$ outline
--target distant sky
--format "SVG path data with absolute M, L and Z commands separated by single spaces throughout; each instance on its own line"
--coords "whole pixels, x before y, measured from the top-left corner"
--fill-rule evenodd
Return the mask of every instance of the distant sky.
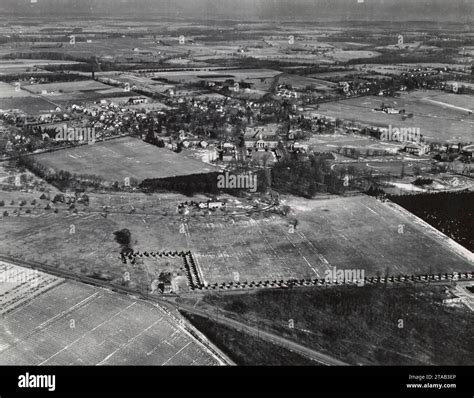
M 8 13 L 12 12 L 21 15 L 46 15 L 63 14 L 72 16 L 80 14 L 145 16 L 157 18 L 175 16 L 200 19 L 207 18 L 247 19 L 316 20 L 384 20 L 403 21 L 407 20 L 440 21 L 448 21 L 466 23 L 474 23 L 474 0 L 0 0 L 0 11 Z

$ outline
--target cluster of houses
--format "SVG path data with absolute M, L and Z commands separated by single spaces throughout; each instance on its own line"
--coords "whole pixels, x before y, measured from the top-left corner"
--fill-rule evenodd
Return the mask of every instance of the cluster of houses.
M 290 115 L 290 128 L 289 132 L 290 136 L 296 136 L 304 130 L 309 130 L 315 133 L 320 131 L 321 127 L 332 129 L 336 127 L 336 118 L 334 117 L 324 115 L 314 112 L 305 112 L 305 114 L 299 115 Z
M 396 108 L 383 104 L 378 108 L 374 108 L 373 110 L 377 112 L 383 112 L 389 115 L 405 113 L 405 110 L 400 110 Z
M 127 104 L 142 103 L 147 101 L 141 97 L 131 97 L 126 104 L 119 105 L 107 100 L 101 100 L 93 105 L 88 106 L 72 105 L 72 111 L 76 113 L 82 113 L 88 117 L 89 126 L 95 130 L 100 138 L 110 137 L 125 134 L 138 132 L 139 127 L 139 123 L 145 121 L 152 116 L 148 113 L 137 110 L 126 108 Z
M 30 115 L 18 109 L 0 110 L 0 119 L 4 121 L 8 124 L 18 127 L 22 127 L 26 125 L 30 125 L 33 126 L 45 123 L 52 123 L 66 121 L 70 120 L 70 115 L 63 112 L 61 108 L 58 107 L 53 110 L 47 113 L 43 113 L 36 115 Z
M 221 150 L 220 157 L 223 162 L 230 162 L 236 160 L 248 160 L 263 165 L 269 166 L 273 164 L 283 155 L 281 151 L 278 147 L 281 142 L 280 136 L 270 129 L 266 130 L 264 126 L 253 128 L 245 131 L 243 137 L 244 143 L 244 147 L 238 147 L 235 143 L 225 142 L 221 144 Z
M 203 83 L 205 87 L 211 88 L 215 90 L 226 89 L 233 91 L 237 91 L 244 90 L 252 88 L 252 83 L 243 81 L 236 81 L 233 79 L 229 79 L 223 80 L 215 79 L 212 81 L 204 81 Z
M 361 79 L 359 79 L 352 81 L 342 81 L 338 83 L 339 91 L 349 96 L 369 94 L 373 88 L 374 83 L 370 81 Z
M 289 99 L 297 99 L 298 97 L 298 93 L 297 91 L 290 88 L 287 85 L 281 84 L 277 86 L 275 95 L 282 98 Z

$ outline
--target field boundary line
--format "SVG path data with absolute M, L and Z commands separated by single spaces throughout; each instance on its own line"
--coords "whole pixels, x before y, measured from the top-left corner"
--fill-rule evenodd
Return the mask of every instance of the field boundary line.
M 466 248 L 431 225 L 419 217 L 412 213 L 407 210 L 401 206 L 391 201 L 387 201 L 387 205 L 395 210 L 397 210 L 402 213 L 409 218 L 413 220 L 415 224 L 421 225 L 437 237 L 442 243 L 448 247 L 450 252 L 454 253 L 460 257 L 469 261 L 474 267 L 474 254 Z

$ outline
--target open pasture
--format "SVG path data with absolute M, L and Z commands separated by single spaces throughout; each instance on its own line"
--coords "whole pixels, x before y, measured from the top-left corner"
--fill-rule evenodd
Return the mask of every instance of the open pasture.
M 296 278 L 324 278 L 326 270 L 336 267 L 340 269 L 363 269 L 366 276 L 389 273 L 390 275 L 423 273 L 428 271 L 471 270 L 474 265 L 473 257 L 457 253 L 436 234 L 395 208 L 369 197 L 357 197 L 320 200 L 289 199 L 287 203 L 293 209 L 289 219 L 299 220 L 295 229 L 291 228 L 290 220 L 278 217 L 241 223 L 217 222 L 198 225 L 190 223 L 188 230 L 190 245 L 195 253 L 200 253 L 198 260 L 207 282 L 219 282 L 232 280 L 236 271 L 241 281 L 285 279 Z
M 177 176 L 212 172 L 219 170 L 215 167 L 201 162 L 190 156 L 175 153 L 167 149 L 157 147 L 132 137 L 125 137 L 104 142 L 37 155 L 35 159 L 40 163 L 57 171 L 64 170 L 73 173 L 101 176 L 107 181 L 117 181 L 121 183 L 127 178 L 141 181 L 145 179 L 163 178 Z
M 394 127 L 411 127 L 420 128 L 422 134 L 427 141 L 457 142 L 461 140 L 467 142 L 472 141 L 474 134 L 474 120 L 472 114 L 468 110 L 433 102 L 437 98 L 422 92 L 404 94 L 399 98 L 388 98 L 372 96 L 350 99 L 334 102 L 321 104 L 318 113 L 362 124 L 387 128 L 390 124 Z M 383 112 L 374 111 L 374 108 L 380 107 L 382 103 L 399 109 L 405 109 L 407 114 L 412 113 L 414 117 L 403 120 L 402 115 L 398 114 L 389 115 Z M 443 101 L 447 101 L 444 96 Z
M 41 97 L 33 95 L 23 95 L 10 98 L 0 98 L 0 109 L 9 110 L 18 109 L 30 115 L 34 116 L 38 116 L 42 114 L 46 114 L 52 112 L 57 108 L 58 104 Z
M 474 264 L 472 254 L 468 255 L 455 244 L 397 208 L 367 196 L 313 200 L 307 200 L 288 197 L 285 202 L 292 208 L 290 216 L 284 217 L 269 213 L 239 216 L 224 212 L 193 214 L 183 219 L 176 212 L 174 206 L 185 197 L 173 195 L 158 200 L 159 195 L 136 195 L 130 194 L 121 198 L 116 194 L 108 203 L 91 196 L 91 205 L 75 214 L 63 209 L 57 214 L 47 211 L 14 217 L 3 218 L 0 227 L 1 251 L 25 259 L 29 258 L 87 275 L 109 280 L 114 284 L 123 284 L 126 271 L 130 276 L 129 287 L 148 292 L 157 272 L 166 271 L 160 264 L 123 264 L 120 260 L 120 246 L 114 239 L 114 232 L 127 227 L 131 233 L 131 245 L 135 251 L 191 251 L 204 282 L 212 283 L 233 281 L 237 277 L 239 281 L 250 281 L 311 278 L 324 278 L 326 270 L 336 267 L 340 269 L 363 269 L 366 276 L 388 273 L 392 275 L 471 270 Z M 105 203 L 112 204 L 106 218 L 100 211 Z M 131 214 L 127 209 L 133 205 L 137 211 Z M 75 234 L 70 234 L 72 224 Z
M 33 299 L 27 304 L 6 315 L 2 320 L 0 338 L 0 365 L 6 365 L 153 365 L 217 365 L 221 362 L 213 355 L 160 307 L 101 289 L 72 282 L 66 282 Z

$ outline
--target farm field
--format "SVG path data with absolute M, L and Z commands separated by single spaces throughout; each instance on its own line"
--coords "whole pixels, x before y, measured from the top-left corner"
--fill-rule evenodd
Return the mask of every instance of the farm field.
M 174 71 L 154 72 L 152 77 L 157 78 L 166 79 L 170 81 L 182 83 L 195 83 L 205 79 L 209 79 L 213 81 L 220 80 L 224 81 L 232 78 L 236 80 L 247 80 L 270 79 L 279 74 L 280 72 L 268 69 L 235 69 L 213 70 L 213 68 L 203 68 L 200 70 L 194 71 Z
M 26 86 L 29 91 L 36 94 L 40 94 L 44 91 L 48 92 L 49 95 L 53 95 L 63 93 L 86 92 L 97 91 L 101 91 L 110 89 L 110 86 L 104 84 L 93 80 L 88 80 L 84 81 L 64 82 L 42 84 L 35 84 Z
M 427 141 L 438 141 L 457 142 L 461 140 L 468 142 L 473 140 L 474 132 L 474 120 L 472 114 L 468 114 L 467 110 L 462 110 L 452 107 L 445 106 L 429 101 L 432 97 L 425 93 L 417 93 L 402 94 L 402 97 L 389 100 L 380 97 L 372 96 L 344 100 L 336 102 L 320 104 L 318 113 L 329 116 L 340 118 L 358 123 L 387 128 L 390 124 L 394 127 L 413 127 L 420 128 L 422 134 Z M 379 107 L 382 102 L 392 105 L 398 109 L 405 109 L 407 113 L 413 113 L 413 118 L 403 121 L 402 116 L 397 114 L 390 115 L 372 110 Z
M 20 59 L 10 60 L 0 59 L 0 76 L 5 75 L 11 74 L 24 73 L 30 70 L 35 68 L 39 68 L 50 65 L 70 65 L 79 64 L 79 62 L 71 61 L 59 61 L 55 60 L 35 59 L 37 60 L 29 59 Z
M 15 86 L 11 84 L 0 82 L 0 110 L 20 109 L 22 111 L 32 115 L 37 115 L 48 112 L 55 109 L 57 105 L 54 103 L 37 95 L 33 95 L 24 88 L 26 87 L 21 87 L 19 91 L 15 91 Z
M 397 365 L 401 366 L 466 365 L 473 363 L 474 339 L 472 332 L 472 313 L 465 305 L 447 307 L 442 300 L 451 296 L 447 293 L 448 283 L 444 286 L 412 286 L 389 288 L 385 286 L 343 287 L 334 287 L 330 289 L 319 289 L 303 288 L 290 291 L 261 290 L 255 294 L 207 295 L 198 303 L 198 307 L 215 312 L 217 307 L 222 315 L 255 326 L 257 318 L 260 330 L 267 330 L 329 355 L 353 365 Z M 288 327 L 289 320 L 293 320 L 294 328 Z M 222 339 L 217 337 L 214 341 L 218 342 Z
M 37 116 L 42 114 L 49 113 L 57 108 L 57 104 L 42 97 L 30 95 L 27 96 L 21 95 L 10 98 L 0 98 L 0 109 L 7 110 L 14 109 L 18 109 L 28 114 L 33 116 Z
M 184 314 L 193 324 L 198 329 L 203 333 L 214 343 L 231 357 L 238 366 L 317 366 L 320 364 L 285 348 L 280 345 L 276 345 L 245 332 L 229 327 L 217 323 L 213 320 L 184 312 Z
M 434 91 L 435 92 L 421 93 L 416 93 L 423 101 L 437 105 L 443 108 L 450 108 L 457 109 L 460 111 L 473 112 L 474 108 L 473 103 L 472 96 L 460 94 L 456 94 L 444 92 L 440 92 Z
M 29 97 L 27 96 L 31 95 L 23 90 L 16 91 L 14 85 L 3 82 L 0 82 L 0 100 L 1 101 L 7 98 L 14 98 Z M 1 102 L 0 103 L 0 109 L 5 109 Z
M 47 99 L 61 106 L 70 106 L 75 103 L 86 102 L 93 102 L 108 96 L 116 97 L 119 96 L 129 96 L 130 92 L 126 92 L 120 87 L 112 87 L 97 81 L 89 80 L 83 81 L 28 85 L 24 87 L 25 90 L 35 94 L 41 94 L 43 98 Z M 115 98 L 116 102 L 119 98 Z
M 471 270 L 474 265 L 472 253 L 468 254 L 453 243 L 396 207 L 365 196 L 329 199 L 307 200 L 288 197 L 285 202 L 293 210 L 287 218 L 271 213 L 238 216 L 224 212 L 192 214 L 184 219 L 175 212 L 177 203 L 187 200 L 184 196 L 172 194 L 164 196 L 135 194 L 100 196 L 91 195 L 89 208 L 79 207 L 78 214 L 74 214 L 63 205 L 58 214 L 50 210 L 36 209 L 30 214 L 2 218 L 0 225 L 0 252 L 23 259 L 35 260 L 86 275 L 107 280 L 114 284 L 123 284 L 126 271 L 130 276 L 129 288 L 149 293 L 156 274 L 169 269 L 168 265 L 153 260 L 153 264 L 123 264 L 120 260 L 120 245 L 114 240 L 114 232 L 126 228 L 131 231 L 131 247 L 137 251 L 191 251 L 205 282 L 251 281 L 311 278 L 324 278 L 327 269 L 363 269 L 366 276 L 409 274 Z M 106 204 L 110 208 L 106 217 L 102 209 Z M 290 223 L 298 222 L 293 232 Z M 136 213 L 130 214 L 130 208 L 136 208 Z M 71 224 L 75 231 L 71 235 Z
M 126 178 L 141 181 L 145 179 L 162 178 L 184 175 L 207 173 L 220 170 L 213 166 L 201 162 L 190 156 L 175 153 L 167 149 L 159 148 L 132 137 L 125 137 L 104 142 L 100 142 L 90 145 L 67 149 L 59 151 L 41 154 L 34 157 L 39 163 L 58 171 L 63 170 L 73 173 L 101 176 L 107 181 L 117 181 L 122 182 Z M 117 160 L 121 166 L 117 168 Z
M 380 53 L 376 51 L 352 50 L 347 50 L 335 49 L 327 53 L 326 52 L 326 56 L 337 61 L 342 62 L 346 62 L 353 59 L 364 58 L 371 58 L 376 57 L 380 55 Z
M 0 210 L 9 212 L 7 217 L 0 214 L 0 253 L 28 261 L 33 260 L 84 275 L 105 280 L 117 285 L 124 285 L 124 274 L 129 272 L 130 280 L 126 285 L 130 288 L 150 293 L 155 289 L 154 282 L 162 272 L 172 272 L 172 284 L 175 291 L 187 289 L 187 284 L 182 284 L 184 275 L 182 258 L 138 258 L 135 264 L 123 264 L 120 258 L 121 246 L 115 240 L 114 232 L 127 228 L 131 231 L 131 248 L 136 251 L 162 252 L 188 250 L 186 235 L 180 232 L 182 224 L 176 210 L 176 204 L 190 199 L 181 195 L 165 194 L 159 196 L 127 193 L 105 195 L 101 194 L 89 194 L 90 206 L 76 204 L 77 214 L 68 209 L 69 205 L 58 203 L 54 204 L 49 200 L 40 198 L 41 192 L 1 191 L 0 199 L 6 203 Z M 58 192 L 53 189 L 47 195 L 51 200 Z M 20 201 L 26 201 L 27 205 L 20 209 L 19 205 Z M 205 200 L 208 198 L 196 196 L 194 200 Z M 46 211 L 47 203 L 51 208 Z M 36 198 L 36 205 L 31 204 Z
M 1 323 L 0 344 L 0 365 L 179 365 L 219 365 L 221 361 L 209 352 L 205 346 L 192 337 L 179 323 L 160 307 L 101 289 L 72 282 L 65 282 L 34 298 L 27 304 L 4 316 Z
M 402 171 L 405 176 L 409 177 L 411 181 L 414 180 L 415 172 L 428 172 L 432 169 L 432 165 L 426 161 L 411 157 L 406 157 L 402 160 L 392 158 L 388 158 L 372 161 L 370 158 L 362 161 L 346 161 L 342 160 L 339 162 L 340 155 L 336 155 L 337 159 L 332 165 L 332 169 L 335 170 L 341 169 L 346 170 L 350 169 L 371 171 L 376 175 L 379 174 L 387 175 L 389 172 L 392 176 L 401 177 Z M 398 184 L 393 181 L 394 186 Z
M 296 75 L 284 74 L 280 76 L 278 82 L 281 84 L 289 84 L 295 89 L 304 89 L 309 86 L 313 87 L 317 90 L 322 91 L 329 91 L 338 86 L 335 83 L 317 78 L 300 76 Z
M 16 266 L 0 261 L 0 316 L 4 316 L 16 308 L 51 288 L 63 282 L 63 279 L 34 270 Z
M 299 220 L 296 228 L 292 234 L 288 219 L 277 218 L 245 223 L 236 227 L 229 223 L 215 223 L 201 226 L 190 224 L 188 228 L 190 245 L 196 253 L 203 272 L 208 282 L 230 281 L 234 272 L 238 272 L 241 281 L 299 278 L 323 278 L 326 270 L 336 267 L 340 269 L 363 269 L 366 275 L 389 274 L 394 275 L 406 273 L 411 274 L 427 272 L 429 268 L 440 271 L 460 269 L 471 270 L 474 265 L 474 255 L 457 252 L 437 234 L 395 208 L 370 197 L 357 197 L 319 200 L 288 199 L 287 203 L 293 210 L 289 218 Z M 399 225 L 403 225 L 403 233 L 398 233 Z
M 316 152 L 337 152 L 337 148 L 353 148 L 358 150 L 362 153 L 369 153 L 370 155 L 371 150 L 376 151 L 383 151 L 395 154 L 401 149 L 403 149 L 404 145 L 396 142 L 386 142 L 373 138 L 360 135 L 332 134 L 334 135 L 312 135 L 309 140 L 312 149 Z
M 316 73 L 308 75 L 308 77 L 325 80 L 326 79 L 334 79 L 336 80 L 343 79 L 347 76 L 352 76 L 357 73 L 361 73 L 353 69 L 350 70 L 344 70 L 329 72 Z

